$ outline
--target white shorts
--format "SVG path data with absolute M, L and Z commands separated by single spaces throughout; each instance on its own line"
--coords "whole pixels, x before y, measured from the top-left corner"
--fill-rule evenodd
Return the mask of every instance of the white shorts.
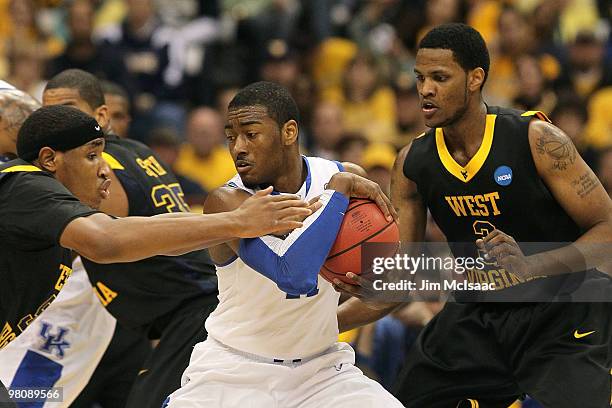
M 68 407 L 85 387 L 107 348 L 113 335 L 116 323 L 116 319 L 108 313 L 95 294 L 81 261 L 78 257 L 74 261 L 72 274 L 56 298 L 16 339 L 0 350 L 0 380 L 8 388 L 18 389 L 28 387 L 39 388 L 62 387 L 62 402 L 47 402 L 40 407 L 47 408 L 59 408 Z
M 238 408 L 322 408 L 326 407 L 341 408 L 387 408 L 404 407 L 378 383 L 366 377 L 354 364 L 354 352 L 347 343 L 337 343 L 321 355 L 295 363 L 290 362 L 276 363 L 270 360 L 240 352 L 223 345 L 209 337 L 206 341 L 196 344 L 189 365 L 183 375 L 181 388 L 170 395 L 166 402 L 168 408 Z

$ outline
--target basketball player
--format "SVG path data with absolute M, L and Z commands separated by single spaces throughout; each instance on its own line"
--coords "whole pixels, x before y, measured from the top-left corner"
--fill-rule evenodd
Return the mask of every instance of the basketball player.
M 215 215 L 165 214 L 153 217 L 136 217 L 114 218 L 95 210 L 109 195 L 108 165 L 102 158 L 104 139 L 100 126 L 93 118 L 73 108 L 64 106 L 51 106 L 38 109 L 27 118 L 19 130 L 17 141 L 18 158 L 0 166 L 0 261 L 3 266 L 0 272 L 0 346 L 7 346 L 35 320 L 57 296 L 71 273 L 70 248 L 87 258 L 102 263 L 131 262 L 159 254 L 180 254 L 237 236 L 252 236 L 299 227 L 301 223 L 293 219 L 297 216 L 304 216 L 310 213 L 303 202 L 291 198 L 266 196 L 265 191 L 251 199 L 233 213 Z M 9 384 L 12 389 L 27 387 L 52 387 L 63 368 L 49 363 L 46 359 L 33 356 L 28 365 L 42 364 L 42 374 L 36 377 L 24 376 Z M 54 332 L 52 341 L 61 342 Z M 157 238 L 143 241 L 143 236 Z M 262 221 L 254 219 L 264 213 Z
M 241 89 L 229 105 L 226 129 L 227 140 L 238 174 L 225 186 L 211 192 L 205 204 L 206 214 L 231 210 L 262 188 L 270 185 L 280 194 L 293 191 L 306 201 L 318 196 L 323 207 L 305 221 L 305 226 L 282 237 L 266 236 L 250 240 L 238 240 L 211 248 L 211 256 L 217 264 L 220 304 L 205 322 L 210 337 L 194 348 L 189 366 L 183 375 L 182 388 L 168 397 L 167 407 L 315 407 L 324 406 L 345 407 L 402 407 L 399 403 L 377 383 L 367 378 L 354 365 L 354 354 L 349 345 L 337 342 L 336 311 L 339 295 L 318 273 L 334 241 L 351 195 L 374 198 L 390 219 L 389 204 L 378 186 L 373 182 L 342 170 L 364 173 L 358 166 L 300 155 L 298 144 L 298 110 L 295 102 L 286 89 L 269 82 L 258 82 Z
M 480 33 L 462 23 L 435 27 L 420 41 L 415 68 L 419 95 L 426 125 L 432 129 L 402 149 L 396 161 L 392 184 L 392 199 L 399 212 L 402 241 L 423 241 L 426 207 L 430 210 L 437 224 L 446 235 L 455 256 L 477 257 L 477 249 L 483 250 L 495 264 L 477 273 L 479 280 L 495 283 L 498 290 L 486 295 L 482 293 L 456 295 L 457 301 L 448 303 L 423 331 L 408 356 L 397 396 L 408 408 L 506 407 L 523 394 L 528 394 L 547 408 L 600 408 L 610 406 L 612 375 L 612 303 L 562 303 L 573 297 L 577 288 L 590 284 L 595 288 L 610 289 L 610 278 L 593 268 L 604 263 L 609 254 L 604 245 L 588 247 L 585 243 L 609 243 L 612 238 L 612 203 L 595 176 L 577 153 L 569 138 L 538 112 L 523 112 L 485 105 L 481 93 L 489 68 L 489 54 Z M 357 299 L 352 299 L 339 310 L 340 328 L 347 329 L 374 319 L 386 312 L 370 309 Z M 548 242 L 555 250 L 524 254 L 517 242 Z M 360 297 L 365 290 L 338 282 L 338 286 Z M 526 300 L 534 303 L 504 303 L 498 300 Z M 475 242 L 470 248 L 452 243 Z M 571 247 L 561 243 L 575 241 Z
M 25 329 L 21 335 L 5 347 L 0 349 L 0 380 L 8 384 L 16 383 L 33 375 L 30 364 L 33 358 L 44 359 L 50 366 L 54 361 L 64 367 L 70 367 L 79 372 L 78 376 L 68 374 L 69 369 L 63 369 L 63 375 L 54 383 L 55 387 L 63 389 L 62 402 L 49 402 L 53 407 L 69 406 L 88 381 L 96 368 L 113 335 L 116 321 L 103 307 L 91 289 L 91 285 L 79 257 L 72 264 L 71 279 L 67 280 L 57 298 Z M 5 83 L 0 83 L 0 120 L 2 124 L 0 131 L 0 161 L 7 161 L 10 157 L 15 158 L 17 153 L 16 140 L 19 129 L 29 114 L 40 107 L 39 103 L 27 94 Z M 82 353 L 83 348 L 87 350 L 88 358 L 84 359 Z M 113 385 L 117 387 L 117 382 L 113 380 Z M 118 364 L 120 368 L 126 364 Z

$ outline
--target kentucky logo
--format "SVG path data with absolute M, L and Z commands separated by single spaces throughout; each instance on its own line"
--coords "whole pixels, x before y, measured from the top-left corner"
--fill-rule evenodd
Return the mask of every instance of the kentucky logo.
M 44 341 L 42 347 L 41 345 L 40 350 L 53 354 L 55 350 L 59 358 L 63 358 L 65 354 L 64 349 L 70 347 L 70 343 L 65 340 L 65 335 L 70 331 L 66 328 L 59 327 L 56 335 L 51 334 L 52 325 L 42 321 L 42 327 L 40 335 Z

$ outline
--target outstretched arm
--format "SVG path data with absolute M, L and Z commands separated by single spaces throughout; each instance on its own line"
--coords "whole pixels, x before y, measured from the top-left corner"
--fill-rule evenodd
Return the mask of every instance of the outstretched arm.
M 92 261 L 101 263 L 130 262 L 161 254 L 182 253 L 204 248 L 237 238 L 253 237 L 284 230 L 301 227 L 302 223 L 293 219 L 297 216 L 307 216 L 310 212 L 305 203 L 294 196 L 270 196 L 271 189 L 267 189 L 244 201 L 239 207 L 232 211 L 213 215 L 187 215 L 165 214 L 152 217 L 129 217 L 116 219 L 101 213 L 74 219 L 66 227 L 60 237 L 60 245 L 74 250 Z

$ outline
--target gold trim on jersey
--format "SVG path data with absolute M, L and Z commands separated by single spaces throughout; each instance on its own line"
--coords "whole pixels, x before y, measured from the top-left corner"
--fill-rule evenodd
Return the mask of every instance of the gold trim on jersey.
M 102 155 L 103 158 L 107 163 L 111 169 L 116 170 L 125 170 L 124 166 L 116 159 L 113 156 L 106 152 L 103 152 Z
M 17 166 L 12 166 L 2 170 L 0 172 L 4 173 L 15 172 L 27 172 L 42 171 L 41 169 L 35 166 L 31 165 L 15 165 Z
M 445 168 L 455 177 L 465 183 L 469 182 L 478 172 L 483 165 L 490 151 L 492 144 L 496 118 L 496 114 L 487 114 L 484 134 L 483 139 L 479 148 L 475 155 L 469 161 L 466 166 L 462 166 L 457 163 L 449 152 L 445 142 L 442 128 L 436 128 L 435 134 L 436 136 L 436 145 L 439 157 Z
M 521 116 L 536 116 L 538 119 L 546 121 L 550 123 L 552 123 L 550 119 L 547 116 L 547 115 L 540 111 L 527 111 L 523 113 L 522 112 Z

